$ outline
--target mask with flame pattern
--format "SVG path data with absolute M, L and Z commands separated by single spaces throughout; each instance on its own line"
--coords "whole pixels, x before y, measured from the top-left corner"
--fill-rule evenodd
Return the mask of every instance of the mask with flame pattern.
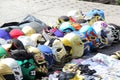
M 80 33 L 85 34 L 85 38 L 86 36 L 87 38 L 90 43 L 90 51 L 96 51 L 99 45 L 99 39 L 97 34 L 94 29 L 90 26 L 88 25 L 84 25 L 79 31 Z

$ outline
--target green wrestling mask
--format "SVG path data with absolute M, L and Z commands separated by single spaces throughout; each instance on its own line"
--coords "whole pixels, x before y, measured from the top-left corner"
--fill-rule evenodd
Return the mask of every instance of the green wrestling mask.
M 35 69 L 35 64 L 33 58 L 33 54 L 26 53 L 28 52 L 24 50 L 15 50 L 11 52 L 13 58 L 16 59 L 21 68 L 23 75 L 23 80 L 35 80 L 35 74 L 36 76 L 35 72 L 36 74 Z

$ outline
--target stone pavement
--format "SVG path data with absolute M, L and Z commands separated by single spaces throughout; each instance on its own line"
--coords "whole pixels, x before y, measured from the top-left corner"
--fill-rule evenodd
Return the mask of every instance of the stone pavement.
M 120 6 L 114 5 L 109 5 L 98 3 L 87 2 L 83 1 L 73 0 L 0 0 L 0 23 L 1 25 L 6 22 L 20 21 L 29 14 L 33 15 L 34 16 L 48 24 L 54 24 L 59 16 L 64 15 L 66 15 L 68 11 L 72 10 L 79 9 L 84 13 L 88 12 L 90 10 L 95 8 L 104 10 L 105 14 L 106 20 L 108 23 L 114 23 L 118 25 L 120 25 Z

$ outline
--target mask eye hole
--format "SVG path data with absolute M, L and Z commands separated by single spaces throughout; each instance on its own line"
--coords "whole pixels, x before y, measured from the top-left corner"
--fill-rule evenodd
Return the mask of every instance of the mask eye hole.
M 66 51 L 68 51 L 72 49 L 70 46 L 65 46 Z
M 31 64 L 28 62 L 22 65 L 22 66 L 26 68 L 28 68 L 33 64 Z
M 89 40 L 86 39 L 82 39 L 82 42 L 85 43 Z
M 15 71 L 14 73 L 17 75 L 19 75 L 19 72 Z
M 69 52 L 70 54 L 70 52 L 72 48 L 72 47 L 69 46 L 65 46 L 65 48 L 68 54 Z
M 58 47 L 57 52 L 60 52 L 62 48 L 59 48 Z
M 91 40 L 95 40 L 96 38 L 93 36 L 91 36 Z

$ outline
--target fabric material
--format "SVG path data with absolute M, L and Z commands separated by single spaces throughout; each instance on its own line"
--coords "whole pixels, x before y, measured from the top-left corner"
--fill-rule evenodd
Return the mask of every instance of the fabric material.
M 0 29 L 0 38 L 2 38 L 6 40 L 11 39 L 11 38 L 8 32 L 2 29 Z
M 33 42 L 29 36 L 19 36 L 17 39 L 21 41 L 25 48 L 29 47 L 30 46 L 36 47 L 34 46 L 36 46 L 34 40 Z
M 11 49 L 10 47 L 11 50 L 20 49 L 25 49 L 24 45 L 23 44 L 20 40 L 16 39 L 12 39 L 12 43 L 13 42 Z
M 16 38 L 16 40 L 19 36 L 23 36 L 24 34 L 21 30 L 17 29 L 12 29 L 9 33 L 12 39 Z
M 65 56 L 66 55 L 67 55 L 66 51 L 60 39 L 56 38 L 52 38 L 46 42 L 45 45 L 49 46 L 51 49 L 54 56 L 54 59 L 58 62 L 65 62 L 63 60 Z
M 17 60 L 18 63 L 21 67 L 23 75 L 23 80 L 35 80 L 35 67 L 34 60 L 32 58 L 27 60 L 21 61 Z
M 49 66 L 53 65 L 54 61 L 52 51 L 48 46 L 44 45 L 38 45 L 37 47 L 43 54 L 45 58 L 45 59 L 47 62 L 48 67 L 51 67 Z
M 60 31 L 60 30 L 56 28 L 52 28 L 51 30 L 50 28 L 50 32 L 56 36 L 59 37 L 63 37 L 64 35 L 64 33 Z
M 7 56 L 8 55 L 6 50 L 2 47 L 0 47 L 0 58 L 3 58 Z
M 11 67 L 8 67 L 5 63 L 4 65 L 1 61 L 0 64 L 0 80 L 15 80 L 15 78 L 13 72 L 10 68 Z
M 37 32 L 33 29 L 33 28 L 29 26 L 26 26 L 22 28 L 23 33 L 27 36 L 29 36 Z
M 72 26 L 78 31 L 82 26 L 78 23 L 73 23 Z
M 45 59 L 44 61 L 44 56 L 38 48 L 35 47 L 31 47 L 31 46 L 27 48 L 27 52 L 35 54 L 34 55 L 34 60 L 36 61 L 37 65 L 39 65 L 43 63 L 46 63 Z
M 69 17 L 67 16 L 60 16 L 58 19 L 58 21 L 61 25 L 61 23 L 69 21 Z
M 69 40 L 63 37 L 64 38 L 60 38 L 61 42 L 62 42 L 65 48 L 67 53 L 70 54 L 74 53 L 73 52 L 72 45 Z
M 6 40 L 2 38 L 0 38 L 0 45 L 6 44 Z
M 67 34 L 63 37 L 67 39 L 71 42 L 73 51 L 72 58 L 77 58 L 82 56 L 83 54 L 84 49 L 84 45 L 79 36 L 73 33 L 69 33 Z
M 80 19 L 83 19 L 83 16 L 82 11 L 78 10 L 72 10 L 68 12 L 67 15 L 68 16 L 71 18 L 73 22 L 75 22 Z
M 100 39 L 100 43 L 99 47 L 102 48 L 108 45 L 109 42 L 108 41 L 107 34 L 105 30 L 107 27 L 107 23 L 106 23 L 103 21 L 99 21 L 95 22 L 92 26 L 94 30 L 95 30 L 97 34 L 99 39 Z
M 1 59 L 1 61 L 4 65 L 5 64 L 10 67 L 10 68 L 13 72 L 16 80 L 22 80 L 23 79 L 23 75 L 21 69 L 21 68 L 18 64 L 16 60 L 12 58 L 4 58 L 6 59 Z
M 29 53 L 25 50 L 15 50 L 11 51 L 12 56 L 11 54 L 11 57 L 15 59 L 18 63 L 18 64 L 21 68 L 23 75 L 23 80 L 35 80 L 35 64 L 33 58 L 33 54 Z
M 72 32 L 70 31 L 75 31 L 75 28 L 69 23 L 71 22 L 65 22 L 61 24 L 59 28 L 59 30 L 65 33 Z
M 97 9 L 92 9 L 94 10 L 90 10 L 87 14 L 84 14 L 89 17 L 93 17 L 97 15 L 101 17 L 103 19 L 105 19 L 104 12 L 103 10 Z
M 33 53 L 34 55 L 34 59 L 36 67 L 35 69 L 36 73 L 36 78 L 40 78 L 46 75 L 47 75 L 48 72 L 47 63 L 46 63 L 44 55 L 42 54 L 38 48 L 34 47 L 30 47 L 26 50 L 30 53 Z
M 36 31 L 38 33 L 42 31 L 42 30 L 47 28 L 48 26 L 48 25 L 39 19 L 38 19 L 35 17 L 31 15 L 26 16 L 23 20 L 23 22 L 27 21 L 31 22 L 29 24 L 29 26 L 33 27 Z
M 89 25 L 85 25 L 78 31 L 83 34 L 84 34 L 86 38 L 87 38 L 90 43 L 90 51 L 96 51 L 98 47 L 99 43 L 99 39 L 97 34 L 95 30 Z
M 32 34 L 30 37 L 30 39 L 34 42 L 37 47 L 38 43 L 38 42 L 42 41 L 42 35 L 38 33 L 34 33 L 36 34 Z

